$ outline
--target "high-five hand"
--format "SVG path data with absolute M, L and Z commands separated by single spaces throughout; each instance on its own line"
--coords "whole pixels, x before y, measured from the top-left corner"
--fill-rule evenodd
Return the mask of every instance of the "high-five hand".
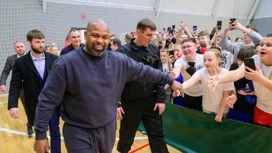
M 218 74 L 215 68 L 213 69 L 214 71 L 214 75 L 210 77 L 209 78 L 208 83 L 208 87 L 212 87 L 212 91 L 214 92 L 215 88 L 219 83 L 219 79 Z

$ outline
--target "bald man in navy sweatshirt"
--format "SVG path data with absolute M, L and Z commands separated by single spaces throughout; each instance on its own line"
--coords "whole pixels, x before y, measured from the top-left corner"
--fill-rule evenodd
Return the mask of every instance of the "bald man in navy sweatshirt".
M 34 149 L 37 153 L 43 153 L 49 150 L 46 132 L 48 128 L 48 122 L 55 107 L 61 103 L 61 116 L 64 121 L 63 134 L 68 153 L 111 153 L 115 142 L 116 124 L 116 109 L 123 89 L 126 82 L 138 80 L 154 83 L 166 83 L 170 84 L 173 90 L 178 90 L 182 92 L 181 84 L 175 81 L 171 78 L 160 71 L 136 62 L 125 55 L 120 53 L 112 52 L 106 50 L 109 40 L 109 28 L 102 20 L 97 19 L 88 23 L 86 33 L 85 31 L 86 46 L 78 49 L 64 56 L 61 56 L 53 65 L 44 88 L 39 97 L 39 103 L 36 110 L 35 126 L 36 138 Z

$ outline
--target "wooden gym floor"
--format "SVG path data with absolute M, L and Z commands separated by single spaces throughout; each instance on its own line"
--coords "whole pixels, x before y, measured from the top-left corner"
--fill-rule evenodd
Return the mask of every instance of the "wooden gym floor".
M 0 153 L 34 153 L 33 146 L 35 137 L 28 137 L 26 133 L 26 118 L 21 102 L 19 102 L 20 118 L 16 119 L 11 118 L 7 109 L 7 94 L 1 94 L 0 97 Z M 141 132 L 137 132 L 136 135 L 136 139 L 132 147 L 131 152 L 136 153 L 149 153 L 151 152 L 148 145 L 147 146 L 148 142 L 146 135 L 142 134 Z M 118 141 L 119 133 L 119 122 L 118 120 L 118 125 L 116 135 L 117 140 L 113 149 L 113 153 L 118 153 L 116 149 L 116 145 Z M 175 149 L 170 146 L 168 146 L 169 152 L 172 153 L 179 153 L 181 152 Z M 66 149 L 65 148 L 64 142 L 62 139 L 62 153 L 67 153 Z M 60 127 L 62 127 L 63 123 L 62 121 Z

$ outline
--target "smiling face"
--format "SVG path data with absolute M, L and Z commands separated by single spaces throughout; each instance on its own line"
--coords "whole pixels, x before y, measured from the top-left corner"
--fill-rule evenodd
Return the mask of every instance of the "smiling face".
M 216 51 L 214 51 L 208 50 L 210 51 L 206 51 L 204 54 L 204 64 L 206 68 L 209 72 L 213 72 L 213 68 L 218 68 L 219 66 L 220 61 L 221 63 L 221 58 L 220 53 L 216 53 Z
M 99 20 L 95 20 L 95 21 L 89 23 L 87 29 L 88 30 L 84 32 L 86 43 L 86 47 L 85 47 L 87 52 L 95 56 L 101 56 L 107 47 L 109 43 L 109 30 L 107 26 L 103 21 Z
M 80 45 L 81 41 L 80 32 L 77 30 L 73 31 L 71 31 L 69 35 L 69 40 L 73 46 L 74 48 L 78 48 Z
M 166 51 L 162 51 L 164 52 L 160 52 L 160 59 L 162 64 L 164 64 L 168 62 L 169 56 L 168 52 Z
M 188 42 L 184 42 L 182 46 L 182 50 L 183 54 L 187 60 L 193 62 L 197 54 L 196 55 L 197 48 L 196 44 L 190 41 L 186 41 Z
M 259 55 L 261 60 L 264 64 L 268 66 L 272 66 L 272 37 L 264 37 L 260 44 L 261 48 L 258 52 Z

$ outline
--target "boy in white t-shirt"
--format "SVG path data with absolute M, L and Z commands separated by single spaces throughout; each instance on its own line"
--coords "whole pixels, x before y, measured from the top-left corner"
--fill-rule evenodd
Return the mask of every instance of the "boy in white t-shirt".
M 175 79 L 180 76 L 180 73 L 182 76 L 184 81 L 190 79 L 193 74 L 203 67 L 203 56 L 202 54 L 198 54 L 196 53 L 197 49 L 197 43 L 195 39 L 193 38 L 186 38 L 182 43 L 182 48 L 183 56 L 181 57 L 175 62 L 174 67 L 173 73 L 171 73 Z M 196 84 L 187 89 L 184 90 L 184 96 L 182 100 L 183 106 L 189 108 L 197 110 L 202 111 L 202 87 L 200 83 L 196 83 Z
M 208 85 L 208 78 L 213 75 L 214 75 L 214 70 L 215 68 L 219 76 L 224 74 L 225 73 L 229 71 L 225 69 L 220 67 L 221 59 L 221 55 L 220 50 L 215 48 L 210 49 L 204 53 L 204 63 L 205 67 L 197 71 L 189 80 L 185 81 L 182 85 L 184 89 L 186 89 L 194 85 L 195 84 L 200 82 L 202 84 L 203 100 L 202 102 L 203 112 L 211 114 L 216 114 L 215 119 L 218 122 L 222 122 L 222 118 L 227 116 L 228 111 L 228 107 L 226 102 L 224 102 L 231 99 L 229 98 L 234 98 L 231 100 L 236 100 L 235 96 L 229 97 L 232 95 L 234 88 L 235 90 L 233 83 L 227 83 L 221 84 L 217 86 L 214 92 L 213 93 L 212 89 L 207 87 Z
M 243 64 L 236 70 L 230 71 L 222 76 L 215 75 L 209 78 L 209 86 L 214 87 L 218 85 L 219 83 L 235 81 L 245 76 L 248 80 L 252 80 L 257 98 L 257 102 L 256 106 L 254 110 L 254 123 L 260 125 L 272 128 L 272 34 L 267 34 L 262 40 L 260 44 L 261 48 L 258 53 L 258 54 L 253 56 L 254 61 L 256 66 L 256 70 L 251 69 L 247 67 Z M 249 71 L 249 72 L 245 71 L 245 67 Z M 228 104 L 232 106 L 232 103 Z

